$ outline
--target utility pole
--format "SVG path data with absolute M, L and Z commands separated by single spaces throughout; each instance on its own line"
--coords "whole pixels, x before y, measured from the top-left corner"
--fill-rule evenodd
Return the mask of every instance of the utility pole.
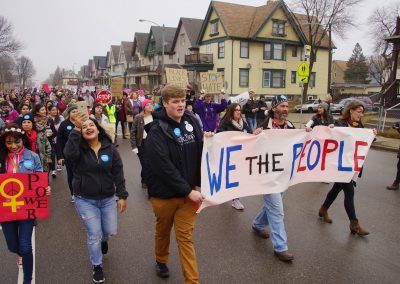
M 328 71 L 328 77 L 327 94 L 328 94 L 332 96 L 331 93 L 331 83 L 332 65 L 332 45 L 331 28 L 331 24 L 330 22 L 328 26 L 329 30 L 329 54 Z

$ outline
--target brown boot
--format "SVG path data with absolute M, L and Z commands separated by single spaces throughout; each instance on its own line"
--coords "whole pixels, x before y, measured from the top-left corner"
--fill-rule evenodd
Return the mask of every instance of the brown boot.
M 394 181 L 392 185 L 385 187 L 389 190 L 399 190 L 399 182 L 395 181 Z
M 352 234 L 358 234 L 360 236 L 365 236 L 371 233 L 362 228 L 359 224 L 358 219 L 353 219 L 355 220 L 350 220 L 350 230 Z
M 323 218 L 323 221 L 327 223 L 332 223 L 332 219 L 329 216 L 327 211 L 329 210 L 323 206 L 321 206 L 321 208 L 319 210 L 319 217 Z

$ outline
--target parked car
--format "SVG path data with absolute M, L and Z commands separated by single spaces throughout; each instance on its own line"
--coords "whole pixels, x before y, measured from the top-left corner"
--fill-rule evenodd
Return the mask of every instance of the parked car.
M 341 114 L 344 107 L 343 105 L 339 104 L 335 104 L 331 103 L 330 106 L 330 112 L 333 114 Z
M 310 100 L 304 103 L 302 104 L 304 105 L 296 105 L 294 108 L 296 112 L 301 112 L 301 108 L 303 111 L 304 112 L 316 112 L 319 104 L 321 103 L 321 100 L 319 99 L 315 99 L 317 100 Z
M 351 102 L 355 100 L 357 100 L 363 103 L 366 112 L 367 111 L 372 111 L 373 109 L 373 104 L 372 100 L 368 97 L 349 97 L 351 98 L 346 98 L 341 100 L 339 103 L 339 104 L 343 106 L 343 109 Z

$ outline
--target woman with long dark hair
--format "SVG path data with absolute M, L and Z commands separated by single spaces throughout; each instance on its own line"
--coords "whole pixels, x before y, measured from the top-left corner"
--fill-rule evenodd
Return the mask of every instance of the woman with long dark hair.
M 329 113 L 328 108 L 328 104 L 324 102 L 322 102 L 318 105 L 317 112 L 305 126 L 306 126 L 306 130 L 309 131 L 316 126 L 320 126 L 318 125 L 333 127 L 335 122 L 331 114 Z
M 335 200 L 340 192 L 340 191 L 344 191 L 344 206 L 347 214 L 350 221 L 350 230 L 352 234 L 356 234 L 360 236 L 364 236 L 369 234 L 369 232 L 360 226 L 356 215 L 354 203 L 354 182 L 350 181 L 349 183 L 336 182 L 328 193 L 326 198 L 324 202 L 319 210 L 319 216 L 327 223 L 332 223 L 332 219 L 328 216 L 328 210 L 331 205 Z M 335 122 L 335 126 L 343 127 L 364 128 L 361 119 L 364 114 L 365 108 L 362 102 L 355 100 L 348 104 L 348 105 L 345 109 L 341 118 Z M 374 128 L 374 133 L 376 136 L 376 131 Z
M 37 154 L 28 149 L 30 143 L 25 135 L 25 131 L 17 124 L 13 123 L 8 123 L 0 133 L 0 174 L 8 173 L 7 174 L 23 173 L 42 172 L 43 170 L 40 158 Z M 23 283 L 31 283 L 33 271 L 33 260 L 32 245 L 31 241 L 34 224 L 34 220 L 29 219 L 25 220 L 18 220 L 5 222 L 1 222 L 2 230 L 5 237 L 8 249 L 12 252 L 18 254 L 18 264 L 22 265 L 24 276 Z M 50 194 L 50 188 L 48 188 L 47 194 Z
M 242 117 L 242 109 L 240 105 L 236 103 L 231 103 L 228 107 L 225 114 L 221 120 L 217 132 L 232 131 L 238 131 L 248 133 L 252 133 L 247 123 Z M 240 202 L 239 198 L 232 200 L 232 207 L 238 210 L 244 210 L 244 205 Z
M 83 223 L 87 233 L 87 242 L 91 263 L 93 267 L 93 281 L 99 283 L 105 281 L 103 270 L 102 255 L 108 253 L 108 238 L 117 234 L 117 205 L 121 214 L 126 210 L 126 200 L 128 193 L 125 188 L 125 183 L 122 160 L 118 152 L 103 128 L 99 125 L 95 119 L 90 118 L 86 120 L 83 114 L 79 114 L 74 123 L 75 125 L 65 146 L 64 152 L 65 158 L 69 160 L 74 164 L 72 185 L 75 197 L 75 207 Z M 114 201 L 117 195 L 118 201 Z

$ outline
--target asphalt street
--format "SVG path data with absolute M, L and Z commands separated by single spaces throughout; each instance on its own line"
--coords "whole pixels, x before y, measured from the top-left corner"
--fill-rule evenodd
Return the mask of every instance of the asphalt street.
M 194 236 L 201 283 L 398 283 L 400 275 L 400 191 L 387 191 L 385 187 L 393 181 L 397 159 L 395 153 L 374 150 L 370 150 L 364 169 L 363 177 L 359 180 L 355 197 L 357 215 L 361 224 L 372 233 L 364 238 L 350 235 L 349 224 L 343 205 L 343 192 L 329 210 L 334 224 L 325 224 L 318 219 L 317 212 L 331 185 L 320 183 L 310 183 L 293 186 L 284 194 L 285 221 L 289 242 L 289 250 L 295 254 L 294 263 L 282 263 L 274 256 L 271 241 L 258 238 L 251 230 L 251 222 L 262 204 L 261 196 L 240 198 L 246 209 L 241 212 L 234 210 L 229 203 L 205 209 L 198 215 Z M 105 283 L 183 283 L 176 244 L 172 241 L 169 265 L 171 276 L 168 280 L 160 280 L 154 273 L 154 235 L 155 219 L 145 191 L 141 189 L 139 176 L 140 166 L 137 156 L 132 153 L 128 140 L 120 140 L 120 151 L 123 158 L 127 188 L 130 194 L 126 213 L 119 215 L 119 232 L 109 243 L 109 252 L 104 259 Z M 66 180 L 66 172 L 62 171 L 52 183 L 51 214 L 50 219 L 40 220 L 36 230 L 36 283 L 91 283 L 91 269 L 86 244 L 86 234 L 70 200 Z M 2 233 L 0 239 L 0 283 L 17 283 L 18 272 L 15 255 L 8 253 Z

